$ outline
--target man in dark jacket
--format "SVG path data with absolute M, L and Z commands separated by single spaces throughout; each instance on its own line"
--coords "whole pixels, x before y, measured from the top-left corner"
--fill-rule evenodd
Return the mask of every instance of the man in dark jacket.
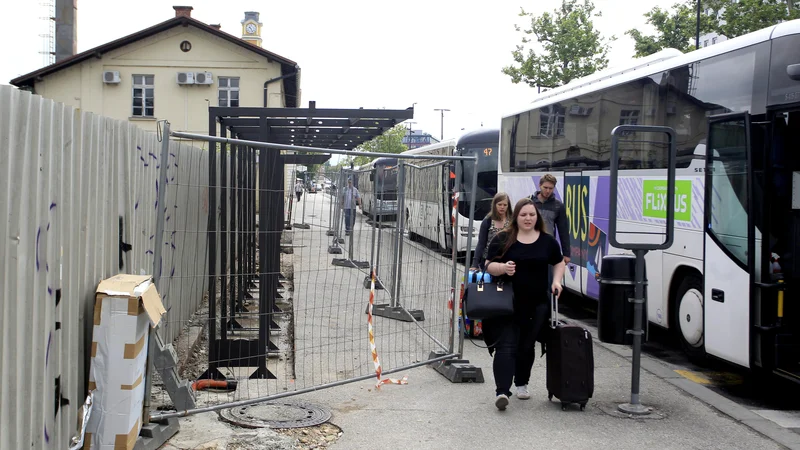
M 555 237 L 558 230 L 558 236 L 565 264 L 570 264 L 570 249 L 568 223 L 564 205 L 561 201 L 555 198 L 554 191 L 557 181 L 556 177 L 551 174 L 546 174 L 540 178 L 539 185 L 539 190 L 529 197 L 535 203 L 539 210 L 547 232 Z

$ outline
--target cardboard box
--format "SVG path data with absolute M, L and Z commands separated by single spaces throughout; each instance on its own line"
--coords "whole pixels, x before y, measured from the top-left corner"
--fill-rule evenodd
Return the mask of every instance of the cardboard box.
M 89 390 L 95 392 L 95 401 L 87 429 L 84 449 L 121 450 L 132 450 L 141 429 L 149 334 L 150 328 L 158 325 L 165 310 L 151 277 L 120 274 L 101 282 L 96 291 L 89 385 Z

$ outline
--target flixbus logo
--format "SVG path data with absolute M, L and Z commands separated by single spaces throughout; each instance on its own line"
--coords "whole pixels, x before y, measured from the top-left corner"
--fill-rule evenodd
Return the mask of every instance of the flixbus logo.
M 667 197 L 667 184 L 666 180 L 643 180 L 642 215 L 646 217 L 666 219 Z M 675 185 L 675 220 L 691 222 L 691 216 L 692 181 L 688 180 L 676 180 Z

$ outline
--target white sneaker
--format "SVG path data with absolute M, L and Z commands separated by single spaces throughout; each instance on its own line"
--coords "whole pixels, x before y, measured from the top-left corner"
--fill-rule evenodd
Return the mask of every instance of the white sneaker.
M 506 409 L 507 405 L 509 404 L 509 400 L 507 396 L 503 394 L 501 394 L 496 396 L 495 405 L 498 409 L 502 411 Z
M 530 394 L 528 390 L 528 385 L 523 385 L 525 386 L 518 386 L 517 389 L 517 396 L 518 398 L 523 400 L 530 399 Z

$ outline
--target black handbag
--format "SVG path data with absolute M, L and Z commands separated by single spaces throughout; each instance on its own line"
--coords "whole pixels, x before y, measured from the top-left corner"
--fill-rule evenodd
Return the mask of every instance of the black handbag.
M 504 281 L 501 277 L 493 278 L 492 282 L 484 282 L 482 278 L 475 283 L 469 283 L 466 287 L 464 302 L 464 313 L 468 318 L 482 320 L 513 315 L 514 311 L 513 303 L 514 299 L 513 288 L 511 282 Z

